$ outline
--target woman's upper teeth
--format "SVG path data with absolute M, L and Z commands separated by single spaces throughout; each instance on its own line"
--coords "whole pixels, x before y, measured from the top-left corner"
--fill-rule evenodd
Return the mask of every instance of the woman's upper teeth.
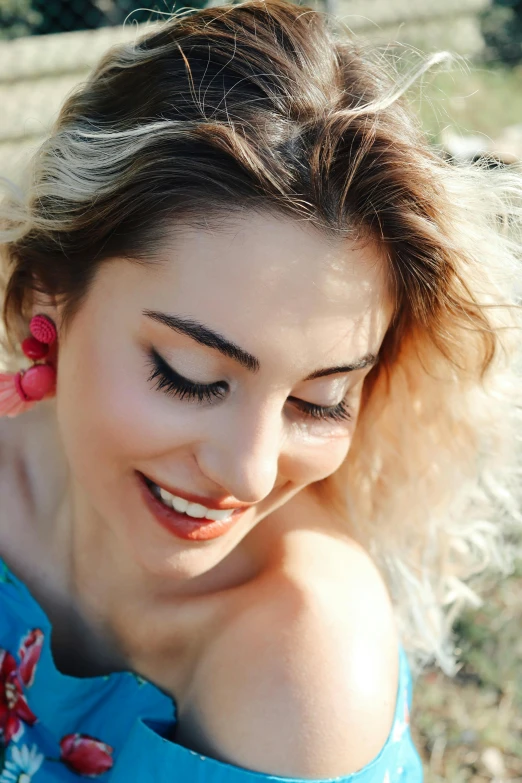
M 158 487 L 160 497 L 164 504 L 173 508 L 179 512 L 195 518 L 204 518 L 212 520 L 223 520 L 231 516 L 232 509 L 221 510 L 209 509 L 202 505 L 197 503 L 193 503 L 174 495 L 161 487 Z

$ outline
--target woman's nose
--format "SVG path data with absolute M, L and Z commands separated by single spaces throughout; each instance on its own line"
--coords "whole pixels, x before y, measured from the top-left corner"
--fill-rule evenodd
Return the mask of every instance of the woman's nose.
M 200 444 L 196 457 L 200 469 L 206 478 L 212 480 L 216 485 L 238 500 L 247 503 L 256 503 L 269 495 L 275 484 L 278 473 L 278 467 L 284 434 L 280 407 L 274 406 L 260 414 L 240 418 L 226 417 L 221 418 L 219 430 L 208 440 Z

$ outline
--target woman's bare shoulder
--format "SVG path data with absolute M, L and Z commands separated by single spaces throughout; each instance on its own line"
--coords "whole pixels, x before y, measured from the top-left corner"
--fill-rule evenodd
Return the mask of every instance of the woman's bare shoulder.
M 275 571 L 264 584 L 258 600 L 254 599 L 228 621 L 200 659 L 186 706 L 180 704 L 178 740 L 197 751 L 243 767 L 274 775 L 323 778 L 347 775 L 364 767 L 380 752 L 390 732 L 396 704 L 398 681 L 398 638 L 392 606 L 383 582 L 373 563 L 360 547 L 344 547 L 332 538 L 319 536 L 300 543 L 301 570 L 296 564 L 287 570 Z
M 24 464 L 31 475 L 38 479 L 39 483 L 48 483 L 59 469 L 63 472 L 63 455 L 61 450 L 55 418 L 52 408 L 52 403 L 40 403 L 24 414 L 13 418 L 5 417 L 0 419 L 0 467 L 3 461 L 7 464 L 12 464 L 15 460 Z
M 0 447 L 5 455 L 9 453 L 22 456 L 29 448 L 37 443 L 43 434 L 42 430 L 46 427 L 47 421 L 44 410 L 38 406 L 33 409 L 23 414 L 16 417 L 0 417 Z
M 16 485 L 13 481 L 13 476 L 20 474 L 24 471 L 24 467 L 26 463 L 26 456 L 28 437 L 29 433 L 27 423 L 23 421 L 24 417 L 13 418 L 5 417 L 0 419 L 0 485 L 5 489 L 9 486 L 14 493 Z
M 35 408 L 15 418 L 0 418 L 0 492 L 3 499 L 0 511 L 0 542 L 9 550 L 11 541 L 17 532 L 33 530 L 38 527 L 40 514 L 55 507 L 64 472 L 59 455 L 59 448 L 54 425 L 45 405 L 41 404 Z M 15 526 L 13 519 L 18 520 Z

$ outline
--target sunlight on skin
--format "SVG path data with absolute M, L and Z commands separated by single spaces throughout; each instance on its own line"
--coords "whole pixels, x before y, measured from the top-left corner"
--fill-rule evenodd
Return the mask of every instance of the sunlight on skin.
M 203 586 L 215 589 L 234 583 L 244 570 L 249 531 L 303 488 L 335 472 L 347 454 L 363 383 L 369 368 L 304 381 L 314 371 L 347 364 L 371 353 L 377 355 L 391 315 L 383 266 L 374 245 L 356 245 L 347 240 L 333 242 L 306 224 L 274 216 L 250 214 L 224 222 L 220 231 L 183 230 L 165 251 L 163 262 L 145 266 L 117 258 L 104 264 L 60 346 L 58 420 L 70 472 L 73 514 L 69 523 L 76 585 L 102 613 L 111 612 L 124 597 L 174 595 Z M 156 482 L 214 500 L 225 499 L 253 505 L 225 535 L 203 542 L 184 541 L 157 525 L 138 492 L 135 470 Z M 198 321 L 257 357 L 260 370 L 255 374 L 224 355 L 142 314 L 147 309 Z M 200 403 L 166 394 L 151 383 L 148 354 L 152 346 L 176 372 L 199 384 L 226 383 L 228 391 L 223 400 Z M 352 412 L 351 420 L 314 419 L 295 406 L 294 399 L 319 406 L 336 406 L 345 396 Z

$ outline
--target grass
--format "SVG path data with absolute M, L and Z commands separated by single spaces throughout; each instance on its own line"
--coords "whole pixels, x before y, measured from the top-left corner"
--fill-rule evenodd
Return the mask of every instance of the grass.
M 452 70 L 439 71 L 425 75 L 422 80 L 411 92 L 410 99 L 413 107 L 420 116 L 424 127 L 435 142 L 440 142 L 442 129 L 449 126 L 460 134 L 482 134 L 495 140 L 507 126 L 522 125 L 522 65 L 511 69 L 504 66 L 494 65 L 488 68 L 480 65 L 468 66 L 457 62 L 452 66 Z
M 448 678 L 437 668 L 425 671 L 415 684 L 412 717 L 412 735 L 424 763 L 425 783 L 485 783 L 492 780 L 496 783 L 522 783 L 522 562 L 515 573 L 499 583 L 493 578 L 482 594 L 485 604 L 478 610 L 468 610 L 455 625 L 462 667 L 455 678 Z M 522 128 L 522 65 L 512 69 L 499 66 L 466 68 L 457 64 L 455 71 L 427 74 L 418 86 L 411 91 L 410 100 L 430 138 L 436 144 L 442 144 L 445 128 L 463 135 L 482 134 L 491 139 L 499 139 L 506 127 L 517 125 Z
M 483 594 L 486 603 L 479 610 L 469 611 L 462 616 L 456 627 L 462 667 L 455 678 L 448 678 L 439 669 L 426 670 L 415 685 L 412 721 L 414 741 L 423 759 L 427 783 L 446 781 L 453 783 L 479 783 L 492 780 L 522 782 L 522 562 L 514 575 L 498 584 L 489 586 Z

